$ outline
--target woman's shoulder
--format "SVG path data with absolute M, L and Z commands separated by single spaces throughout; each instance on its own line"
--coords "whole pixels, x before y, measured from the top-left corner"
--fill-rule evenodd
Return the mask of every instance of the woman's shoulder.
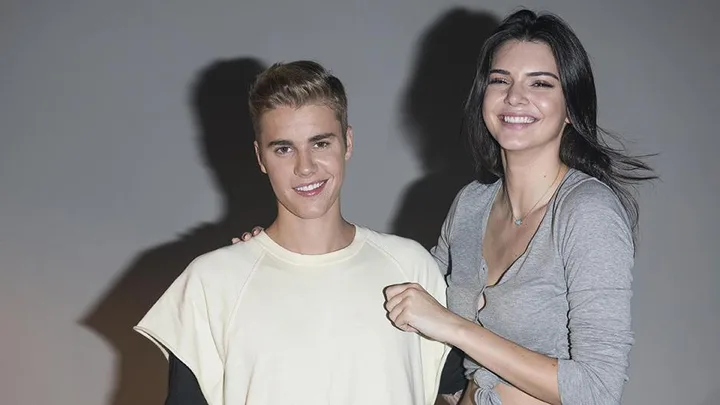
M 493 183 L 487 184 L 475 180 L 463 186 L 454 198 L 443 226 L 443 232 L 449 232 L 454 226 L 452 225 L 458 222 L 462 223 L 471 222 L 476 223 L 475 219 L 486 209 L 491 205 L 495 194 L 500 184 L 499 180 Z
M 500 186 L 502 180 L 498 180 L 492 183 L 482 183 L 476 180 L 474 180 L 463 187 L 457 194 L 456 199 L 460 205 L 475 205 L 480 202 L 493 199 L 497 190 Z
M 587 218 L 594 217 L 605 217 L 609 214 L 622 217 L 624 221 L 628 220 L 626 211 L 618 196 L 612 188 L 598 179 L 578 170 L 571 169 L 566 176 L 558 191 L 553 210 L 558 221 L 568 220 L 577 214 Z
M 613 205 L 619 203 L 619 199 L 615 192 L 606 184 L 598 179 L 578 170 L 570 169 L 558 190 L 557 199 L 557 203 L 567 206 L 581 206 L 587 204 L 593 205 L 600 204 L 609 204 Z

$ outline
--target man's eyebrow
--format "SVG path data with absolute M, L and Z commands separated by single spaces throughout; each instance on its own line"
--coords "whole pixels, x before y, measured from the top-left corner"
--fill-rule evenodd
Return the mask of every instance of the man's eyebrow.
M 269 142 L 266 146 L 267 148 L 278 146 L 293 146 L 293 143 L 288 140 L 280 139 L 278 140 L 274 140 Z
M 318 134 L 313 136 L 308 139 L 308 143 L 312 143 L 316 142 L 335 137 L 336 139 L 337 135 L 335 133 L 330 132 Z M 269 147 L 284 146 L 292 146 L 294 145 L 292 141 L 283 139 L 278 139 L 268 142 L 266 147 L 271 148 Z
M 334 133 L 330 132 L 326 133 L 324 133 L 312 136 L 308 141 L 311 143 L 316 142 L 338 136 Z

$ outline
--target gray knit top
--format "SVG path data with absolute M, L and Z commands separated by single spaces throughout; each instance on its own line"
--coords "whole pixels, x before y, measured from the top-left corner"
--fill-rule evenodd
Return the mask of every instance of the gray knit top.
M 453 312 L 482 324 L 485 328 L 528 349 L 558 359 L 558 381 L 561 400 L 564 405 L 611 405 L 620 403 L 624 385 L 627 380 L 628 355 L 633 342 L 630 307 L 634 246 L 631 228 L 626 212 L 614 192 L 602 182 L 572 168 L 565 176 L 558 190 L 549 203 L 546 213 L 528 247 L 494 286 L 486 287 L 487 267 L 482 254 L 483 238 L 491 206 L 502 184 L 501 180 L 489 185 L 472 182 L 459 192 L 444 223 L 438 244 L 432 251 L 442 269 L 448 272 L 448 306 Z M 471 359 L 465 359 L 466 374 L 481 388 L 475 394 L 478 405 L 499 405 L 501 401 L 492 387 L 504 380 Z M 485 292 L 486 306 L 477 312 L 479 296 Z

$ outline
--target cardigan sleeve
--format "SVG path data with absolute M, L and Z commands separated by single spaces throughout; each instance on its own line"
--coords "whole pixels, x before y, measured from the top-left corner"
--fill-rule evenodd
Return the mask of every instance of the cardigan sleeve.
M 560 396 L 563 404 L 611 405 L 620 404 L 627 373 L 629 352 L 634 341 L 631 325 L 631 272 L 634 262 L 634 246 L 631 228 L 625 210 L 616 196 L 607 186 L 597 181 L 589 181 L 581 184 L 570 192 L 558 206 L 558 246 L 564 265 L 567 288 L 570 358 L 558 361 L 558 380 Z

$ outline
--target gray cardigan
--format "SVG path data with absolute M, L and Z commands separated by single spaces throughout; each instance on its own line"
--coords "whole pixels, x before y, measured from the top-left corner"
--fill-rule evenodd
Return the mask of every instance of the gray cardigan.
M 611 405 L 620 403 L 624 385 L 627 380 L 628 355 L 633 342 L 630 308 L 634 246 L 631 228 L 626 212 L 614 192 L 603 183 L 579 171 L 571 169 L 565 176 L 558 191 L 549 203 L 547 211 L 524 254 L 520 256 L 494 286 L 486 287 L 487 269 L 482 253 L 482 242 L 490 209 L 502 180 L 489 185 L 472 182 L 459 192 L 444 223 L 438 244 L 432 251 L 441 268 L 448 272 L 448 305 L 451 310 L 467 319 L 477 321 L 489 330 L 526 348 L 558 359 L 558 387 L 563 405 Z M 499 405 L 500 401 L 493 387 L 503 379 L 468 358 L 465 363 L 467 378 L 472 378 L 480 388 L 475 394 L 478 405 Z M 484 292 L 487 305 L 477 312 L 478 298 Z

